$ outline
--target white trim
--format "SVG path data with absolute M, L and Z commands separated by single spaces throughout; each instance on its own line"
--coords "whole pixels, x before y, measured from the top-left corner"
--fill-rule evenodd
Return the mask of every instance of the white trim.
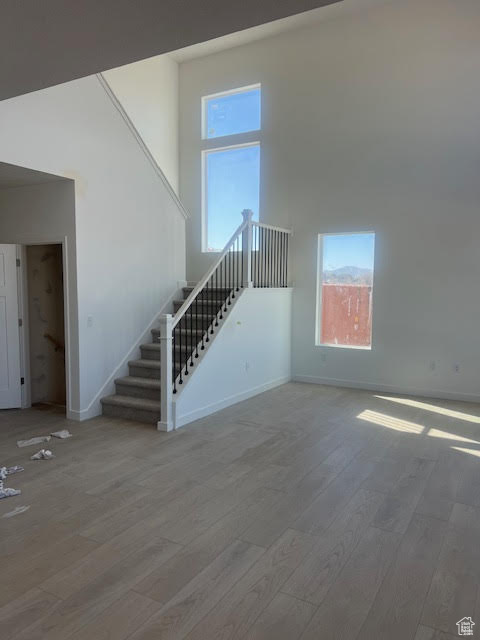
M 259 227 L 264 228 L 289 234 L 293 234 L 293 232 L 291 229 L 287 229 L 276 226 L 273 226 L 268 224 L 262 223 L 255 221 L 252 220 L 252 225 Z
M 27 288 L 26 255 L 26 245 L 16 244 L 16 255 L 18 260 L 20 260 L 20 265 L 17 269 L 17 282 L 18 308 L 19 318 L 22 318 L 22 325 L 19 329 L 20 351 L 20 375 L 24 378 L 24 383 L 21 387 L 21 409 L 31 408 L 31 391 L 30 368 L 29 329 L 29 314 Z
M 317 274 L 316 297 L 315 324 L 315 347 L 330 347 L 368 351 L 372 351 L 373 347 L 373 298 L 375 274 L 375 260 L 376 232 L 371 230 L 365 231 L 341 232 L 334 232 L 318 233 L 317 242 Z M 355 235 L 374 235 L 372 279 L 371 290 L 371 323 L 370 344 L 367 346 L 361 346 L 338 344 L 338 345 L 321 342 L 321 333 L 322 329 L 321 325 L 322 307 L 323 302 L 322 298 L 323 286 L 323 268 L 324 270 L 323 260 L 324 246 L 323 241 L 325 236 L 351 236 Z
M 480 402 L 480 394 L 472 394 L 440 390 L 424 389 L 397 386 L 372 382 L 360 382 L 351 380 L 328 378 L 306 375 L 298 375 L 294 374 L 292 377 L 292 382 L 298 382 L 339 387 L 344 388 L 359 389 L 377 392 L 387 392 L 402 395 L 450 400 L 456 401 L 473 402 L 477 403 Z
M 207 118 L 206 105 L 209 100 L 216 98 L 239 94 L 258 89 L 260 89 L 260 125 L 259 129 L 251 130 L 228 135 L 242 135 L 251 131 L 257 131 L 261 130 L 261 110 L 261 83 L 256 83 L 246 86 L 223 91 L 203 96 L 201 99 L 201 139 L 204 140 L 226 137 L 227 136 L 217 136 L 214 138 L 208 138 L 207 131 Z
M 174 414 L 175 430 L 187 424 L 223 409 L 281 385 L 288 383 L 291 379 L 290 376 L 285 376 L 257 386 L 245 391 L 228 397 L 218 402 L 207 405 L 187 414 L 180 416 L 176 415 L 177 408 L 174 400 Z
M 135 139 L 156 173 L 160 178 L 169 194 L 179 210 L 185 219 L 189 219 L 191 217 L 189 213 L 170 184 L 164 173 L 151 153 L 142 137 L 133 123 L 102 73 L 98 73 L 96 76 L 99 82 L 118 111 Z
M 209 154 L 222 152 L 251 147 L 258 147 L 261 157 L 261 142 L 257 139 L 253 141 L 211 148 L 201 150 L 201 252 L 211 255 L 221 253 L 221 251 L 208 251 L 208 203 L 206 183 L 208 179 L 208 175 L 206 159 Z M 256 216 L 259 218 L 259 211 Z
M 72 380 L 70 368 L 71 360 L 71 345 L 70 304 L 70 295 L 69 280 L 70 272 L 68 268 L 68 236 L 41 238 L 17 237 L 17 244 L 24 246 L 29 245 L 40 245 L 59 244 L 62 246 L 63 276 L 64 312 L 65 350 L 65 371 L 66 393 L 66 411 L 67 417 L 78 412 L 72 409 Z M 26 302 L 28 295 L 27 287 L 22 291 L 23 299 L 23 307 L 28 309 L 28 303 Z M 24 331 L 28 336 L 28 317 L 24 317 Z M 24 370 L 26 374 L 25 379 L 30 378 L 30 367 Z M 80 381 L 80 373 L 78 364 L 78 378 Z M 28 362 L 24 360 L 24 367 Z
M 150 332 L 158 322 L 159 318 L 173 302 L 177 295 L 179 295 L 179 290 L 175 288 L 175 291 L 171 294 L 158 312 L 154 316 L 115 369 L 90 403 L 87 408 L 77 411 L 71 411 L 71 419 L 82 421 L 102 414 L 101 398 L 110 395 L 114 392 L 114 379 L 126 374 L 128 361 L 134 358 L 141 344 L 149 341 Z
M 224 249 L 216 261 L 212 265 L 200 281 L 196 284 L 194 288 L 182 305 L 175 313 L 172 328 L 174 329 L 182 317 L 191 305 L 198 294 L 204 287 L 207 282 L 231 247 L 236 239 L 248 224 L 248 223 L 245 219 L 234 233 L 226 245 Z

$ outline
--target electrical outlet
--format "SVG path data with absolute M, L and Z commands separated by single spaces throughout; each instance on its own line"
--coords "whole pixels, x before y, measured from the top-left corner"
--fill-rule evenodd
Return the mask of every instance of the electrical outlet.
M 433 371 L 436 369 L 436 363 L 435 361 L 431 361 L 429 364 L 429 368 L 432 372 Z
M 458 364 L 454 364 L 454 368 L 453 366 L 454 372 L 459 373 L 460 369 L 460 365 Z
M 93 317 L 92 315 L 88 315 L 87 318 L 87 327 L 92 327 L 93 325 Z
M 245 363 L 245 371 L 248 372 L 250 367 L 250 364 L 247 360 Z

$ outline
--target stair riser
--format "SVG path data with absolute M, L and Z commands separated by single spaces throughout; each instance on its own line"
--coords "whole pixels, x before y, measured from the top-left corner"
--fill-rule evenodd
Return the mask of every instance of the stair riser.
M 156 350 L 148 349 L 141 348 L 141 358 L 144 359 L 148 360 L 159 361 L 160 359 L 160 350 Z
M 212 289 L 207 292 L 205 289 L 201 297 L 211 299 L 223 299 L 230 294 L 230 290 L 216 290 Z M 190 290 L 184 290 L 184 299 L 187 299 L 191 292 Z
M 145 349 L 141 349 L 142 359 L 151 361 L 155 361 L 159 362 L 161 359 L 159 350 L 156 352 L 151 350 Z M 185 337 L 186 336 L 182 336 L 182 352 L 187 353 L 185 352 L 191 353 L 192 349 L 196 348 L 197 340 L 193 340 L 193 343 L 190 342 L 190 337 L 187 341 Z M 177 345 L 176 349 L 177 353 L 180 353 L 179 343 L 177 341 Z M 189 347 L 186 349 L 187 345 Z
M 135 377 L 139 377 L 153 379 L 160 379 L 160 368 L 156 369 L 152 369 L 144 367 L 138 367 L 133 365 L 129 365 L 129 375 Z
M 119 406 L 108 405 L 104 404 L 103 407 L 103 415 L 118 418 L 151 424 L 156 424 L 160 419 L 160 412 L 155 411 L 143 410 Z
M 198 313 L 202 313 L 211 316 L 217 313 L 224 304 L 225 303 L 219 303 L 212 304 L 207 302 L 201 303 L 199 301 L 198 306 L 193 305 L 194 312 L 198 310 Z M 179 302 L 174 302 L 174 309 L 175 313 L 180 309 L 183 303 Z M 187 315 L 190 315 L 188 311 L 187 310 Z
M 116 383 L 116 393 L 119 395 L 129 396 L 132 397 L 158 401 L 160 397 L 160 389 L 152 389 Z

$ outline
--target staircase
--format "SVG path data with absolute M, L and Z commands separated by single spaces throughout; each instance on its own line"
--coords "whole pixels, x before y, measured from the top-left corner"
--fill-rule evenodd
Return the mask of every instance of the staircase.
M 104 415 L 154 424 L 161 430 L 167 431 L 176 428 L 174 413 L 175 401 L 208 349 L 224 319 L 246 288 L 269 288 L 288 287 L 288 256 L 290 231 L 254 221 L 252 212 L 245 209 L 242 213 L 243 221 L 227 243 L 223 251 L 196 286 L 183 288 L 183 299 L 173 301 L 173 315 L 165 314 L 159 317 L 160 329 L 152 329 L 152 343 L 140 345 L 140 358 L 129 362 L 129 375 L 115 380 L 116 394 L 101 399 Z
M 154 424 L 160 420 L 160 329 L 152 329 L 152 342 L 140 345 L 140 358 L 129 362 L 129 375 L 115 380 L 116 394 L 105 397 L 101 401 L 104 415 L 119 418 Z M 202 312 L 195 318 L 175 329 L 175 350 L 184 357 L 179 358 L 179 362 L 184 362 L 202 337 L 204 331 L 201 327 L 207 326 L 223 304 L 226 296 L 226 290 L 209 290 L 209 295 L 196 303 Z M 175 300 L 173 304 L 174 314 L 178 311 L 193 290 L 193 287 L 183 287 L 183 300 Z M 176 369 L 178 374 L 181 365 L 177 365 Z

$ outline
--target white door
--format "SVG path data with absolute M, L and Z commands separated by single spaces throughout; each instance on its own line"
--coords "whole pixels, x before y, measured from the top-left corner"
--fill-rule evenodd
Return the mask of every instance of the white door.
M 20 356 L 18 321 L 17 276 L 16 257 L 16 246 L 0 244 L 0 409 L 21 407 Z

